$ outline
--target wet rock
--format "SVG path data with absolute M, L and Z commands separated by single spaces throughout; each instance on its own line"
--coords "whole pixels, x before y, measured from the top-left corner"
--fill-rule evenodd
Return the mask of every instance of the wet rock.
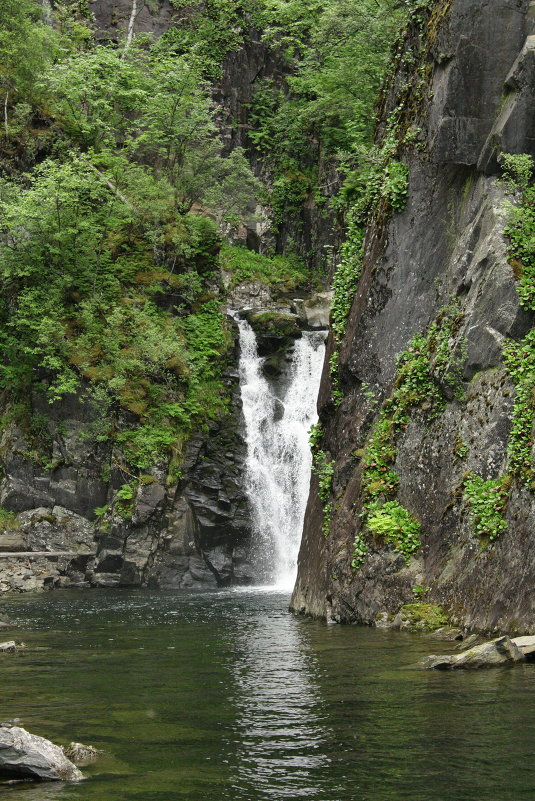
M 427 637 L 434 639 L 446 641 L 460 641 L 464 640 L 464 634 L 462 630 L 458 628 L 445 626 L 439 628 L 434 631 L 429 633 Z
M 249 310 L 243 314 L 255 332 L 257 339 L 258 355 L 263 356 L 268 356 L 274 353 L 286 351 L 291 345 L 293 340 L 301 336 L 302 332 L 295 314 L 267 309 Z
M 16 727 L 0 728 L 0 775 L 7 778 L 28 778 L 43 781 L 69 781 L 76 782 L 83 779 L 82 773 L 66 756 L 63 749 L 44 738 L 30 734 L 25 729 Z
M 87 764 L 93 762 L 96 758 L 104 752 L 90 745 L 86 745 L 76 742 L 71 742 L 70 744 L 62 749 L 66 757 L 75 764 Z
M 521 649 L 507 636 L 504 636 L 479 645 L 455 655 L 429 656 L 420 663 L 426 669 L 448 670 L 453 669 L 472 669 L 507 665 L 525 661 L 525 656 Z

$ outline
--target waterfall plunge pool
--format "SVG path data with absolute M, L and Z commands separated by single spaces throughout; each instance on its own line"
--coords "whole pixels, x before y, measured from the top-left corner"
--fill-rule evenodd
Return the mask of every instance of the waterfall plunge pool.
M 535 664 L 473 672 L 448 673 L 416 670 L 413 663 L 425 655 L 448 647 L 423 635 L 388 632 L 356 626 L 332 626 L 288 614 L 286 594 L 247 590 L 186 594 L 137 590 L 79 592 L 59 590 L 46 595 L 12 597 L 4 601 L 5 609 L 23 625 L 14 636 L 26 642 L 28 649 L 2 657 L 2 720 L 18 717 L 29 730 L 63 744 L 75 739 L 105 749 L 106 755 L 84 771 L 89 780 L 77 785 L 0 785 L 0 792 L 13 801 L 296 801 L 516 801 L 534 798 Z

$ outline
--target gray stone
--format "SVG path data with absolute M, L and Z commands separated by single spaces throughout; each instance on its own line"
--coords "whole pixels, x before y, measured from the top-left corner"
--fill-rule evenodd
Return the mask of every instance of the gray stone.
M 27 778 L 45 781 L 67 781 L 76 782 L 83 779 L 83 775 L 75 765 L 66 757 L 63 750 L 46 739 L 31 734 L 24 729 L 16 727 L 0 728 L 0 775 L 9 778 Z
M 26 551 L 27 549 L 26 543 L 23 537 L 18 534 L 11 533 L 9 534 L 0 534 L 0 552 L 9 552 Z
M 507 636 L 504 636 L 453 655 L 431 656 L 422 661 L 421 666 L 428 669 L 448 670 L 453 669 L 472 669 L 508 665 L 526 660 L 525 656 L 520 648 Z
M 519 648 L 526 657 L 532 657 L 535 653 L 535 634 L 527 636 L 512 638 L 512 642 Z
M 446 641 L 464 641 L 464 635 L 462 630 L 458 628 L 445 626 L 435 630 L 427 635 L 429 638 Z
M 320 293 L 314 293 L 307 298 L 303 299 L 295 299 L 294 303 L 300 322 L 306 327 L 314 329 L 327 329 L 329 326 L 331 305 L 333 300 L 334 292 L 322 292 Z
M 15 641 L 5 641 L 7 642 L 0 643 L 0 652 L 9 652 L 11 653 L 16 652 L 17 649 Z

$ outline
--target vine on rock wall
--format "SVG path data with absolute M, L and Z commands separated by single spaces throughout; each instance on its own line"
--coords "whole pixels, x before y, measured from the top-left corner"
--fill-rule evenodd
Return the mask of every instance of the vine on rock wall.
M 398 357 L 398 367 L 392 395 L 386 400 L 364 450 L 355 452 L 355 457 L 362 460 L 362 486 L 364 498 L 360 527 L 355 538 L 352 567 L 361 567 L 367 553 L 366 530 L 392 545 L 403 554 L 406 562 L 420 546 L 420 524 L 396 499 L 399 481 L 394 467 L 397 456 L 397 440 L 408 424 L 413 411 L 419 408 L 432 418 L 442 411 L 446 403 L 445 387 L 456 392 L 460 381 L 459 363 L 452 351 L 453 342 L 462 322 L 462 315 L 457 303 L 443 309 L 424 335 L 416 335 L 405 352 Z

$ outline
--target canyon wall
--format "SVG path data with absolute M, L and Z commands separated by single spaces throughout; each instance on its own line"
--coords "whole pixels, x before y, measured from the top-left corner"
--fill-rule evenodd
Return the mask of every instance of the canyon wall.
M 473 531 L 473 515 L 463 487 L 469 474 L 492 480 L 508 472 L 508 451 L 516 389 L 503 361 L 503 348 L 508 338 L 519 342 L 533 327 L 533 312 L 522 309 L 504 235 L 505 203 L 512 200 L 500 178 L 499 153 L 535 154 L 535 4 L 519 0 L 454 0 L 435 4 L 423 24 L 427 44 L 415 65 L 411 49 L 416 33 L 408 29 L 384 103 L 384 120 L 396 105 L 407 81 L 416 84 L 426 75 L 425 94 L 409 112 L 419 146 L 402 145 L 400 158 L 409 166 L 409 193 L 406 209 L 387 220 L 375 218 L 367 232 L 364 265 L 340 349 L 339 381 L 344 398 L 338 407 L 332 402 L 330 369 L 325 366 L 319 404 L 324 435 L 320 446 L 334 463 L 329 534 L 322 534 L 323 505 L 318 496 L 318 479 L 313 477 L 292 607 L 295 611 L 344 622 L 373 623 L 393 617 L 401 606 L 424 594 L 425 602 L 441 604 L 454 622 L 478 629 L 535 631 L 535 507 L 533 491 L 515 479 L 509 491 L 505 531 L 489 542 Z M 399 480 L 398 500 L 421 525 L 421 547 L 406 563 L 399 551 L 362 530 L 363 481 L 367 447 L 383 402 L 395 393 L 398 355 L 409 348 L 412 338 L 439 323 L 448 308 L 455 308 L 457 323 L 448 335 L 449 368 L 458 374 L 460 391 L 454 392 L 442 381 L 445 402 L 439 414 L 430 414 L 425 397 L 415 404 L 398 438 L 393 469 Z M 361 531 L 367 539 L 368 554 L 352 566 L 354 541 Z

